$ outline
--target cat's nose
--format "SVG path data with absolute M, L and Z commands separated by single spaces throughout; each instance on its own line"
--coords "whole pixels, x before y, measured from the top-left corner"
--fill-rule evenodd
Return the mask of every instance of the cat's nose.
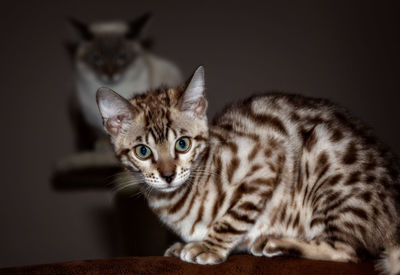
M 108 64 L 109 65 L 105 65 L 104 69 L 103 67 L 104 72 L 108 77 L 112 77 L 116 72 L 117 69 L 116 66 Z
M 161 176 L 167 183 L 171 183 L 175 175 L 175 173 L 173 172 L 169 172 L 171 173 L 165 173 L 161 174 Z

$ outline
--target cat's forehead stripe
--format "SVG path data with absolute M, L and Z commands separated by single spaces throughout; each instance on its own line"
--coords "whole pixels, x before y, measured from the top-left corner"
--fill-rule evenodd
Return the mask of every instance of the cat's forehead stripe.
M 168 131 L 172 130 L 175 136 L 178 136 L 175 130 L 171 128 L 172 121 L 171 118 L 170 108 L 176 106 L 179 92 L 177 89 L 160 89 L 160 90 L 147 94 L 135 96 L 131 101 L 132 105 L 134 106 L 143 114 L 144 126 L 146 134 L 146 142 L 148 142 L 149 136 L 150 134 L 156 143 L 163 143 L 168 137 Z

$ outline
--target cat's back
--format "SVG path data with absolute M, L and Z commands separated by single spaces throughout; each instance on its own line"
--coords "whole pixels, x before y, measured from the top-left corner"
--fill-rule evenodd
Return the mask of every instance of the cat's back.
M 326 99 L 308 97 L 295 94 L 287 94 L 276 92 L 272 92 L 253 96 L 239 102 L 230 105 L 214 118 L 212 125 L 217 127 L 235 130 L 244 130 L 250 133 L 262 129 L 277 136 L 288 137 L 303 136 L 317 125 L 324 124 L 329 128 L 334 139 L 338 139 L 348 133 L 366 143 L 375 144 L 379 143 L 369 127 L 357 118 L 353 116 L 344 108 Z
M 347 151 L 352 154 L 358 154 L 361 161 L 373 153 L 378 163 L 387 171 L 391 171 L 392 179 L 397 181 L 399 172 L 397 156 L 383 143 L 376 137 L 371 128 L 344 108 L 326 99 L 314 98 L 291 94 L 274 92 L 253 96 L 225 108 L 220 114 L 216 116 L 212 123 L 214 131 L 224 135 L 225 139 L 235 140 L 239 137 L 245 137 L 257 143 L 273 139 L 283 146 L 286 152 L 291 153 L 296 157 L 312 143 L 316 143 L 316 137 L 320 137 L 320 143 L 329 144 L 329 147 L 343 153 Z M 349 148 L 355 143 L 358 150 L 350 152 Z
M 263 129 L 268 129 L 270 133 L 279 136 L 296 136 L 300 132 L 311 128 L 319 123 L 342 124 L 350 123 L 351 119 L 349 114 L 342 108 L 325 99 L 312 98 L 299 95 L 273 92 L 253 96 L 241 101 L 228 106 L 213 120 L 213 126 L 236 130 L 243 130 L 249 133 Z M 232 127 L 227 126 L 232 124 Z

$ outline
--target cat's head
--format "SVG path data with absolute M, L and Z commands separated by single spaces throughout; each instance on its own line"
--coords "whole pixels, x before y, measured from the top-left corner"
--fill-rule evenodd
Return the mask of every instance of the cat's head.
M 141 38 L 140 34 L 151 16 L 149 12 L 131 22 L 115 21 L 109 21 L 86 24 L 74 19 L 70 19 L 71 25 L 76 29 L 82 40 L 77 47 L 75 54 L 75 58 L 79 61 L 87 65 L 91 70 L 95 72 L 98 79 L 104 83 L 111 84 L 119 81 L 125 71 L 135 60 L 138 53 L 142 50 Z
M 166 192 L 175 190 L 185 183 L 198 164 L 201 155 L 207 151 L 208 127 L 206 114 L 207 104 L 205 96 L 204 71 L 203 67 L 199 67 L 183 87 L 172 89 L 161 89 L 136 96 L 129 100 L 123 98 L 109 88 L 100 88 L 97 92 L 97 101 L 105 129 L 110 136 L 116 153 L 124 167 L 134 172 L 140 172 L 146 184 L 159 191 Z

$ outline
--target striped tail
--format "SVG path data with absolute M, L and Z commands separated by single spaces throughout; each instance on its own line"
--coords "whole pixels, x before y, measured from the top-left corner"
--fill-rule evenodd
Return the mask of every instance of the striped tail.
M 400 245 L 398 245 L 387 248 L 383 255 L 382 259 L 378 262 L 377 267 L 377 268 L 382 274 L 399 275 L 400 275 Z

